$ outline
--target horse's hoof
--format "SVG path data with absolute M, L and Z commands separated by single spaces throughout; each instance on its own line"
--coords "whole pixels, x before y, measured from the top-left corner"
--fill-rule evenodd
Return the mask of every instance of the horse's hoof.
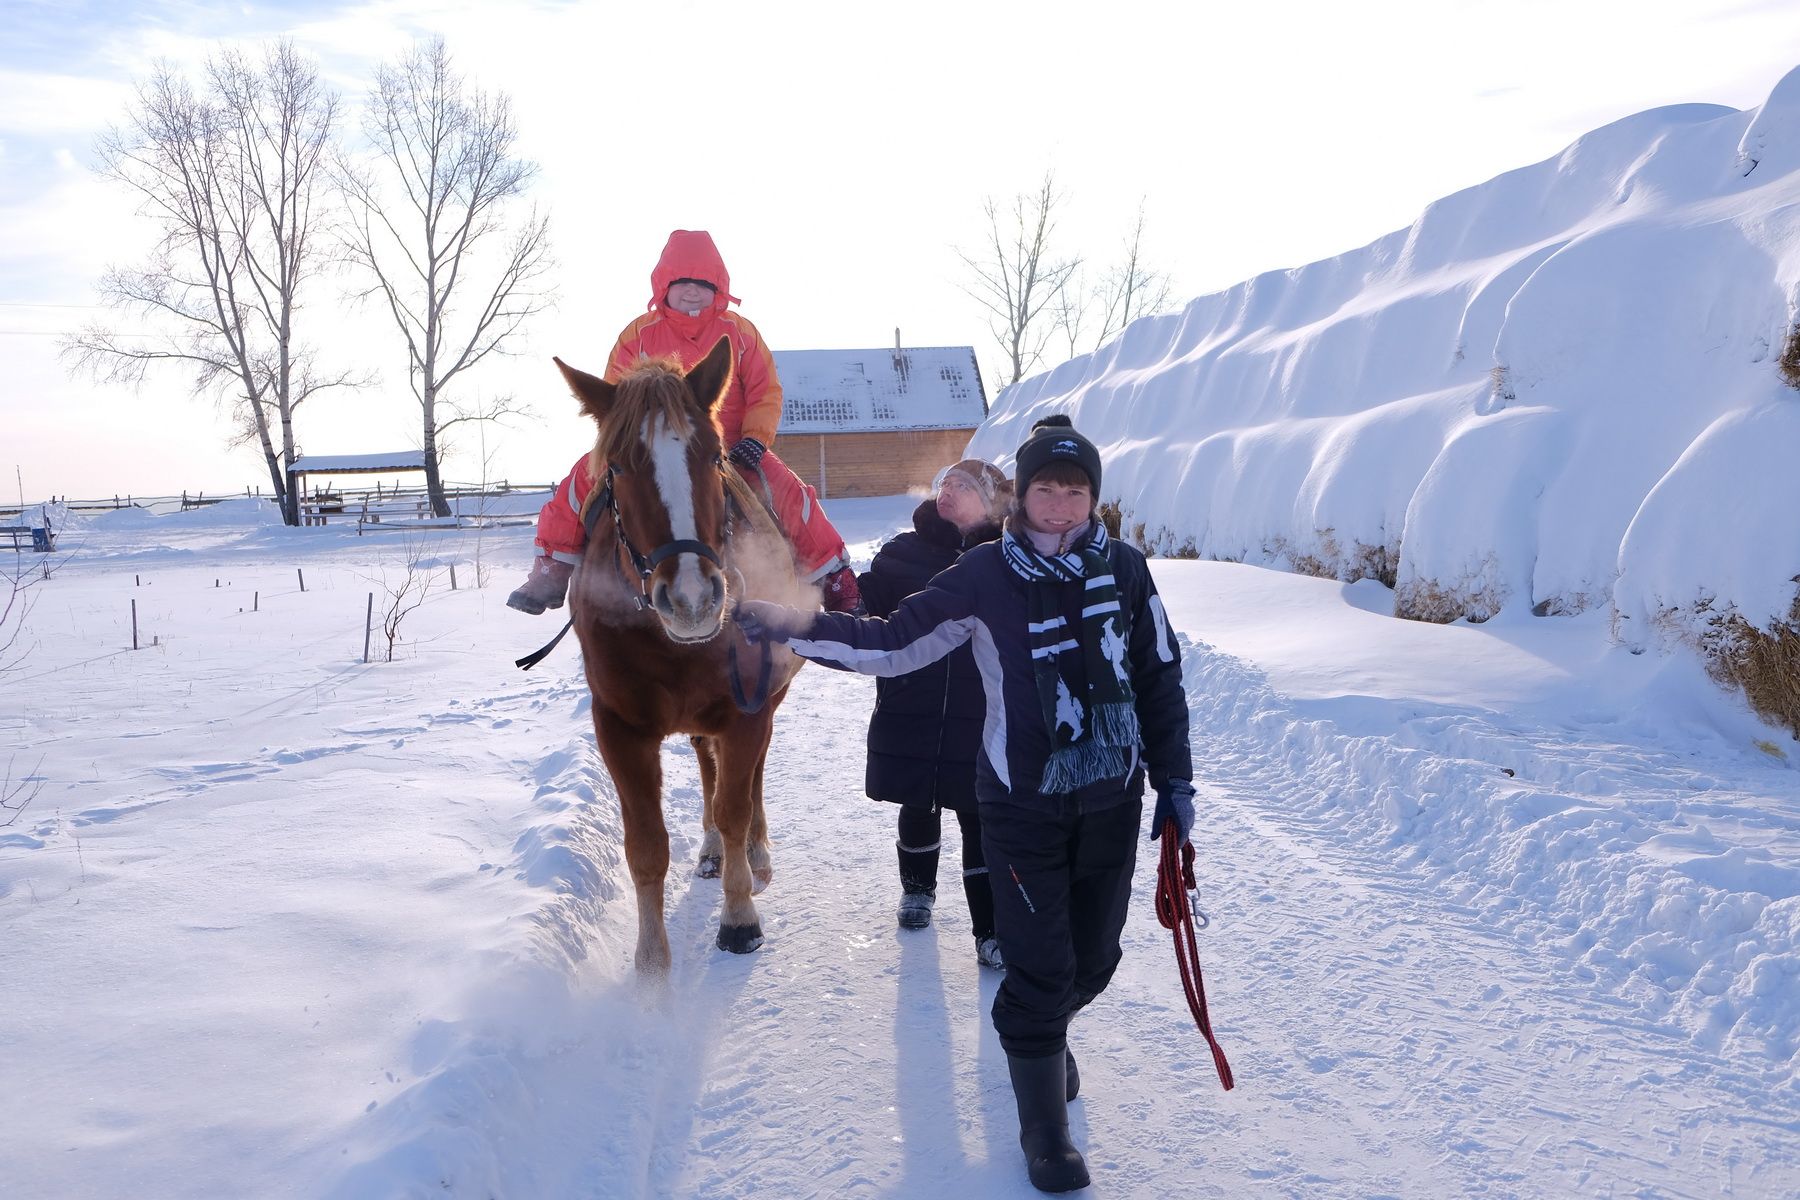
M 711 879 L 720 877 L 722 862 L 722 856 L 717 854 L 706 854 L 699 858 L 696 868 L 696 875 L 700 878 Z
M 737 954 L 745 954 L 755 951 L 763 944 L 764 938 L 759 922 L 748 925 L 736 926 L 721 925 L 717 941 L 719 948 Z
M 772 869 L 752 870 L 752 894 L 760 894 L 768 886 L 772 879 Z

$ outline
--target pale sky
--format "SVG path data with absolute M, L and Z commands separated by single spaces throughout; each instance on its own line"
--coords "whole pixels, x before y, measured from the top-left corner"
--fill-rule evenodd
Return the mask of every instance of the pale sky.
M 517 394 L 541 420 L 495 434 L 494 474 L 522 482 L 555 480 L 592 440 L 548 358 L 599 369 L 616 333 L 648 300 L 648 273 L 671 228 L 710 229 L 748 314 L 778 350 L 891 345 L 975 344 L 993 398 L 1000 362 L 955 250 L 979 243 L 984 197 L 1008 198 L 1054 168 L 1066 195 L 1060 247 L 1102 269 L 1117 253 L 1141 196 L 1147 200 L 1147 254 L 1185 300 L 1261 273 L 1333 256 L 1411 223 L 1431 200 L 1555 153 L 1587 130 L 1658 104 L 1701 102 L 1753 108 L 1800 59 L 1800 6 L 1786 0 L 1545 2 L 1267 0 L 1256 5 L 992 3 L 415 3 L 165 4 L 0 0 L 0 495 L 27 498 L 231 490 L 266 479 L 254 452 L 224 450 L 225 427 L 211 398 L 192 398 L 178 368 L 135 393 L 69 377 L 55 355 L 55 334 L 93 317 L 93 282 L 106 265 L 140 263 L 152 235 L 124 192 L 92 173 L 94 137 L 124 114 L 131 87 L 159 57 L 196 65 L 220 45 L 287 36 L 318 59 L 353 110 L 375 65 L 423 34 L 443 34 L 459 66 L 479 85 L 513 97 L 526 154 L 542 168 L 533 198 L 552 215 L 560 305 L 527 329 L 519 354 L 471 377 L 469 395 Z M 385 381 L 360 393 L 317 397 L 299 412 L 303 450 L 344 455 L 416 446 L 418 430 L 400 351 L 381 313 L 349 309 L 350 279 L 319 278 L 309 297 L 329 336 L 322 357 L 381 368 Z M 451 479 L 474 479 L 481 469 L 472 452 L 447 464 Z

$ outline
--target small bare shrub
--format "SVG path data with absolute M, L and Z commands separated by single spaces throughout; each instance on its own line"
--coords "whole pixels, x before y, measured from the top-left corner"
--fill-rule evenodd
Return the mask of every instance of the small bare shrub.
M 382 629 L 386 642 L 386 661 L 393 662 L 394 650 L 404 618 L 423 604 L 433 586 L 434 573 L 424 565 L 424 541 L 405 542 L 401 571 L 396 579 L 384 569 L 380 582 L 386 597 L 381 615 Z
M 1790 387 L 1800 390 L 1800 322 L 1791 327 L 1777 363 L 1777 369 L 1783 380 Z
M 1340 560 L 1340 552 L 1333 528 L 1314 530 L 1318 541 L 1318 552 L 1300 551 L 1285 537 L 1275 536 L 1265 548 L 1275 558 L 1287 560 L 1291 571 L 1308 577 L 1338 579 L 1337 565 Z
M 0 828 L 10 825 L 15 821 L 41 790 L 44 781 L 37 773 L 42 764 L 41 756 L 36 766 L 15 779 L 14 772 L 17 756 L 10 758 L 4 773 L 0 775 Z
M 1400 585 L 1395 591 L 1395 616 L 1431 623 L 1448 624 L 1462 619 L 1478 625 L 1496 615 L 1504 605 L 1504 595 L 1486 588 L 1446 587 L 1433 580 L 1413 580 Z
M 1098 505 L 1096 514 L 1106 529 L 1109 535 L 1115 538 L 1121 537 L 1123 514 L 1119 505 L 1112 501 L 1107 501 Z
M 1713 616 L 1703 637 L 1702 654 L 1709 674 L 1718 682 L 1740 688 L 1753 709 L 1767 720 L 1785 727 L 1800 739 L 1800 597 L 1796 598 L 1786 621 L 1775 622 L 1767 629 L 1757 628 L 1735 612 Z
M 1346 582 L 1355 582 L 1361 579 L 1374 579 L 1391 590 L 1396 587 L 1400 548 L 1398 542 L 1388 545 L 1373 545 L 1358 541 L 1354 545 L 1350 575 Z
M 1461 595 L 1441 588 L 1432 581 L 1411 581 L 1395 590 L 1395 615 L 1407 619 L 1440 624 L 1452 623 L 1464 616 L 1464 599 Z
M 1570 593 L 1561 593 L 1543 598 L 1533 605 L 1531 611 L 1534 616 L 1573 616 L 1582 614 L 1604 603 L 1610 603 L 1608 594 L 1579 591 Z

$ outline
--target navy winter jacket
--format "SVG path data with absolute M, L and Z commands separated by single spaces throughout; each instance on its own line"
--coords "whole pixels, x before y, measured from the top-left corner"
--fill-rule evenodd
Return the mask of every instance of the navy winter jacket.
M 1038 791 L 1044 764 L 1054 747 L 1045 723 L 1030 655 L 1027 583 L 1006 564 L 997 541 L 968 549 L 956 563 L 933 578 L 928 587 L 904 600 L 888 620 L 821 611 L 787 645 L 802 656 L 872 675 L 903 675 L 941 658 L 968 643 L 983 685 L 985 710 L 977 783 L 982 796 L 1029 807 L 1048 806 Z M 1129 622 L 1127 654 L 1141 730 L 1140 761 L 1124 776 L 1090 785 L 1071 797 L 1082 811 L 1141 797 L 1146 767 L 1151 786 L 1160 790 L 1172 779 L 1192 779 L 1188 713 L 1178 649 L 1142 553 L 1094 526 L 1093 543 L 1111 563 L 1123 612 Z M 1080 630 L 1081 583 L 1065 583 L 1063 610 Z
M 976 806 L 975 775 L 985 713 L 982 685 L 971 649 L 965 644 L 936 662 L 905 674 L 877 679 L 876 704 L 869 725 L 865 792 L 874 800 L 966 811 Z M 914 529 L 896 535 L 879 549 L 869 569 L 858 580 L 865 607 L 875 617 L 888 617 L 905 598 L 926 587 L 932 577 L 955 562 L 965 549 L 1000 536 L 997 524 L 982 525 L 967 536 L 938 514 L 935 502 L 927 499 L 913 513 Z

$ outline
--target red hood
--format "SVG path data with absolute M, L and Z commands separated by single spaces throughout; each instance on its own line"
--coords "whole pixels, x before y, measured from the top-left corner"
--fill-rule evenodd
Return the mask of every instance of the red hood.
M 648 308 L 660 308 L 669 288 L 676 279 L 688 278 L 712 284 L 716 290 L 714 308 L 723 312 L 730 303 L 740 303 L 737 297 L 731 295 L 729 275 L 710 234 L 704 231 L 677 230 L 672 232 L 651 275 L 653 294 Z

